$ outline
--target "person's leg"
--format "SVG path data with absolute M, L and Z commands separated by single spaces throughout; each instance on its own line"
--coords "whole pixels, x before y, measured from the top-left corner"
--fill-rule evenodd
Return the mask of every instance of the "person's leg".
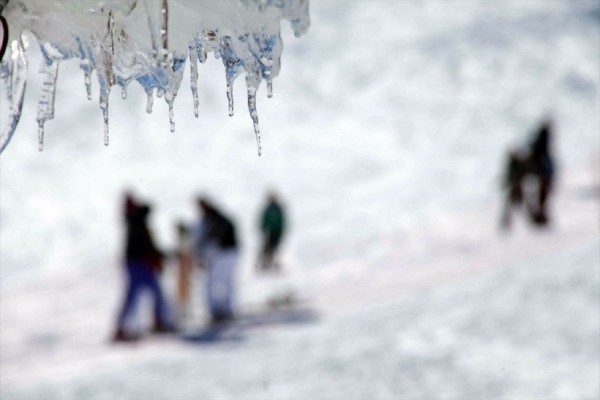
M 142 286 L 142 280 L 139 271 L 139 266 L 134 263 L 127 263 L 126 267 L 127 281 L 127 286 L 126 293 L 123 304 L 119 313 L 117 323 L 117 331 L 115 335 L 116 339 L 122 338 L 128 335 L 126 331 L 126 323 L 128 318 L 135 313 L 135 309 L 140 290 Z
M 172 325 L 167 304 L 164 297 L 158 278 L 155 273 L 149 266 L 145 266 L 143 273 L 143 278 L 144 286 L 148 288 L 150 291 L 154 301 L 154 315 L 155 321 L 154 330 L 158 331 L 165 330 L 171 330 Z
M 281 239 L 281 236 L 277 235 L 279 236 L 274 236 L 271 241 L 271 253 L 270 257 L 272 266 L 272 268 L 275 272 L 279 272 L 280 268 L 280 266 L 277 255 Z
M 235 314 L 235 275 L 237 264 L 238 254 L 237 250 L 231 250 L 226 253 L 223 266 L 224 276 L 225 297 L 224 302 L 224 310 L 227 318 L 232 319 Z
M 263 244 L 261 249 L 261 253 L 259 259 L 259 265 L 261 270 L 263 271 L 267 271 L 270 269 L 271 259 L 271 253 L 270 248 L 269 237 L 267 234 L 263 239 Z
M 235 264 L 235 260 L 232 256 L 233 251 L 221 251 L 214 256 L 210 264 L 207 276 L 207 284 L 208 302 L 211 315 L 213 322 L 219 322 L 233 318 L 233 295 L 232 291 L 233 287 L 232 283 L 233 273 L 232 268 Z
M 219 286 L 217 270 L 218 264 L 218 255 L 213 254 L 207 264 L 205 279 L 205 284 L 206 302 L 212 322 L 219 322 L 220 318 L 219 313 Z
M 178 303 L 177 318 L 178 322 L 184 323 L 189 313 L 191 278 L 192 271 L 191 270 L 191 257 L 186 254 L 179 255 L 178 288 Z
M 543 220 L 543 223 L 547 223 L 548 219 L 547 208 L 547 202 L 551 189 L 551 182 L 549 178 L 543 177 L 545 178 L 540 178 L 539 196 L 538 200 L 541 219 Z

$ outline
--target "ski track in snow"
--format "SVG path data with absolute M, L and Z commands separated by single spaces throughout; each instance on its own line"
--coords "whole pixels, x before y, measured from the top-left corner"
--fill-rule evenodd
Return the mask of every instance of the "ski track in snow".
M 21 125 L 1 161 L 0 246 L 0 398 L 5 399 L 160 399 L 165 398 L 364 399 L 597 398 L 600 390 L 600 226 L 599 128 L 600 8 L 596 1 L 475 2 L 454 0 L 450 11 L 442 1 L 352 2 L 312 2 L 312 28 L 302 40 L 288 38 L 272 102 L 262 87 L 258 97 L 264 155 L 257 159 L 253 133 L 245 115 L 228 118 L 220 61 L 209 60 L 198 76 L 199 119 L 193 119 L 193 97 L 183 89 L 176 102 L 177 134 L 169 133 L 168 109 L 157 104 L 151 117 L 145 115 L 145 94 L 131 87 L 127 101 L 111 101 L 111 145 L 104 149 L 96 102 L 87 103 L 78 65 L 61 65 L 54 120 L 47 122 L 44 153 L 37 152 L 35 108 L 41 80 L 35 76 L 38 57 L 31 55 L 29 84 Z M 243 330 L 241 340 L 206 345 L 165 338 L 150 338 L 132 347 L 107 344 L 121 293 L 119 199 L 124 186 L 133 187 L 156 205 L 152 222 L 161 245 L 173 244 L 173 220 L 195 217 L 190 199 L 193 194 L 207 190 L 237 219 L 244 245 L 239 301 L 248 313 L 270 291 L 289 284 L 304 297 L 300 307 L 310 317 L 259 324 Z M 519 221 L 510 235 L 500 235 L 498 176 L 507 147 L 521 142 L 550 107 L 557 120 L 558 185 L 551 206 L 555 216 L 551 230 L 538 232 Z M 279 282 L 253 276 L 256 213 L 267 187 L 276 187 L 288 203 L 293 227 L 285 248 L 287 277 Z M 245 96 L 242 85 L 237 85 L 235 98 Z

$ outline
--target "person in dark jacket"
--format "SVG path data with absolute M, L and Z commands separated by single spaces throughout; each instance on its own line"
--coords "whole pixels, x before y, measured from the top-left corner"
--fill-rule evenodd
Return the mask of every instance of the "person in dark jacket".
M 506 195 L 503 212 L 502 214 L 501 225 L 503 229 L 509 229 L 512 224 L 512 210 L 521 206 L 524 202 L 524 193 L 523 191 L 524 179 L 527 173 L 526 158 L 519 151 L 513 151 L 509 153 L 506 165 L 505 175 L 503 181 L 503 186 L 506 191 Z
M 274 193 L 268 195 L 267 203 L 261 215 L 260 224 L 260 228 L 262 236 L 262 244 L 261 253 L 259 259 L 259 267 L 264 271 L 273 271 L 279 269 L 279 265 L 276 259 L 278 249 L 285 231 L 285 214 L 282 206 Z
M 125 262 L 127 277 L 127 286 L 124 302 L 118 315 L 116 331 L 113 340 L 118 341 L 128 341 L 138 339 L 138 335 L 127 329 L 127 321 L 135 312 L 137 301 L 142 290 L 149 290 L 154 299 L 154 332 L 168 332 L 173 330 L 169 317 L 167 307 L 158 279 L 158 275 L 162 267 L 163 254 L 155 245 L 147 222 L 151 209 L 149 205 L 139 203 L 128 193 L 125 199 L 124 213 L 126 230 Z
M 544 226 L 549 223 L 548 200 L 554 186 L 555 166 L 554 158 L 551 151 L 552 125 L 551 119 L 546 119 L 535 133 L 529 146 L 526 150 L 518 152 L 514 151 L 509 154 L 503 185 L 508 190 L 500 226 L 506 229 L 510 228 L 512 208 L 523 205 L 529 216 L 532 223 L 539 226 Z
M 235 227 L 232 221 L 219 211 L 214 204 L 204 197 L 199 197 L 197 201 L 198 210 L 202 213 L 202 218 L 196 229 L 194 243 L 195 256 L 198 263 L 206 268 L 206 292 L 209 311 L 213 323 L 220 323 L 233 319 L 235 314 L 234 297 L 234 278 L 239 256 Z
M 549 222 L 549 218 L 547 206 L 549 196 L 553 188 L 555 171 L 554 158 L 551 151 L 551 143 L 553 129 L 551 120 L 547 119 L 541 125 L 534 137 L 530 147 L 530 174 L 534 177 L 537 182 L 537 196 L 531 201 L 532 209 L 532 216 L 533 222 L 539 225 L 544 225 Z

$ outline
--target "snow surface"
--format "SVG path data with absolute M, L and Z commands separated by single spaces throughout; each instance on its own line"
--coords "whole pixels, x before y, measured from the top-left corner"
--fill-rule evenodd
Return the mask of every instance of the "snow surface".
M 0 159 L 0 398 L 5 399 L 185 399 L 196 398 L 451 399 L 507 398 L 582 399 L 599 398 L 600 386 L 600 140 L 599 136 L 600 4 L 596 1 L 454 1 L 325 1 L 311 3 L 312 28 L 301 42 L 287 40 L 281 72 L 272 101 L 259 92 L 264 156 L 256 157 L 253 133 L 244 116 L 227 117 L 221 62 L 211 58 L 199 73 L 200 119 L 193 119 L 193 97 L 184 91 L 178 98 L 178 132 L 170 134 L 167 105 L 157 105 L 153 116 L 146 116 L 144 91 L 131 88 L 128 101 L 111 101 L 111 146 L 103 147 L 101 117 L 86 95 L 77 65 L 59 71 L 55 121 L 47 123 L 44 153 L 37 152 L 37 127 L 33 119 L 23 118 L 12 142 Z M 152 224 L 163 247 L 174 246 L 174 219 L 195 217 L 192 199 L 196 193 L 209 193 L 237 220 L 245 250 L 239 279 L 241 307 L 248 313 L 277 284 L 293 286 L 305 299 L 294 313 L 273 315 L 242 330 L 239 339 L 204 345 L 167 338 L 150 338 L 133 347 L 108 345 L 121 293 L 121 247 L 120 202 L 123 189 L 131 188 L 154 203 Z M 500 208 L 499 177 L 507 148 L 523 144 L 540 119 L 550 112 L 556 120 L 559 173 L 551 229 L 540 232 L 519 221 L 510 235 L 497 231 Z M 285 247 L 286 277 L 279 282 L 254 276 L 257 214 L 268 188 L 276 188 L 287 203 L 293 225 Z M 36 98 L 26 100 L 23 115 L 35 112 Z M 41 80 L 30 79 L 28 90 L 39 92 Z M 31 54 L 31 67 L 42 61 Z

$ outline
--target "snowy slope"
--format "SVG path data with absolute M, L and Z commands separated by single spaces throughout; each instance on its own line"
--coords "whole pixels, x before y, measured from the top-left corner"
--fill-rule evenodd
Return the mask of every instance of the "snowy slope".
M 312 1 L 312 26 L 305 38 L 295 40 L 288 29 L 281 73 L 270 101 L 261 87 L 258 105 L 264 154 L 257 158 L 253 130 L 243 105 L 244 85 L 236 86 L 236 116 L 228 118 L 221 61 L 210 60 L 199 76 L 200 118 L 194 120 L 191 94 L 183 86 L 175 103 L 176 133 L 170 133 L 167 106 L 158 102 L 153 115 L 145 115 L 145 94 L 132 88 L 126 101 L 111 99 L 111 146 L 103 147 L 101 114 L 97 104 L 86 101 L 82 75 L 75 64 L 60 70 L 55 119 L 46 124 L 45 152 L 37 153 L 35 109 L 41 81 L 35 79 L 39 57 L 31 56 L 29 88 L 23 118 L 10 147 L 0 156 L 0 393 L 2 398 L 165 398 L 319 398 L 598 398 L 598 372 L 599 174 L 600 6 L 597 1 Z M 194 219 L 193 194 L 207 191 L 238 220 L 245 249 L 239 288 L 247 302 L 261 284 L 251 273 L 256 249 L 256 214 L 268 187 L 279 190 L 289 206 L 293 227 L 284 253 L 293 278 L 311 298 L 307 309 L 314 318 L 247 330 L 242 342 L 200 347 L 171 340 L 153 340 L 131 349 L 106 346 L 120 294 L 120 195 L 126 186 L 149 198 L 156 207 L 152 222 L 162 246 L 173 245 L 175 218 Z M 559 175 L 553 230 L 541 233 L 519 224 L 511 237 L 496 232 L 500 205 L 498 178 L 507 147 L 522 143 L 547 112 L 556 116 Z

